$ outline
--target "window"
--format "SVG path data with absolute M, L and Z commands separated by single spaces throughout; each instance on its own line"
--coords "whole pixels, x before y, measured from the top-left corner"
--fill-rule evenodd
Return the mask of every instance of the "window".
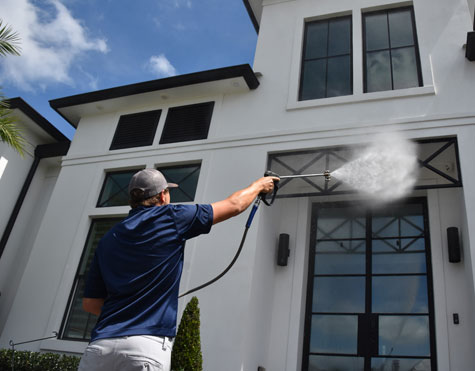
M 352 94 L 352 47 L 351 16 L 345 16 L 336 18 L 311 22 L 306 23 L 305 27 L 304 46 L 301 73 L 301 78 L 299 100 L 304 100 L 340 96 Z
M 132 170 L 113 172 L 108 172 L 105 179 L 100 195 L 97 205 L 97 207 L 126 206 L 129 205 L 129 201 L 128 186 L 132 176 L 140 169 L 136 169 Z
M 183 202 L 189 202 L 194 200 L 196 190 L 201 166 L 200 164 L 192 164 L 188 165 L 184 165 L 165 167 L 158 167 L 157 169 L 163 173 L 168 182 L 179 184 L 179 188 L 170 188 L 170 198 L 172 203 Z
M 97 320 L 96 316 L 86 312 L 82 308 L 82 299 L 84 291 L 86 277 L 96 249 L 99 241 L 109 229 L 122 218 L 113 218 L 109 219 L 99 219 L 93 220 L 90 228 L 84 250 L 74 282 L 69 302 L 63 323 L 60 338 L 69 340 L 90 341 L 91 332 Z
M 425 200 L 417 199 L 403 204 L 393 205 L 377 211 L 367 210 L 347 204 L 314 204 L 312 216 L 312 228 L 305 333 L 303 370 L 345 370 L 349 371 L 394 370 L 416 370 L 436 371 L 436 363 L 430 256 L 427 225 L 427 213 Z
M 364 92 L 371 92 L 391 90 L 422 86 L 422 80 L 413 9 L 411 6 L 405 8 L 391 9 L 363 14 L 364 60 L 365 81 Z
M 161 113 L 161 109 L 152 111 L 138 113 L 121 116 L 109 150 L 113 150 L 138 147 L 151 145 L 153 141 Z
M 203 103 L 170 108 L 166 120 L 160 141 L 160 144 L 172 143 L 199 140 L 207 138 L 214 106 L 214 102 Z

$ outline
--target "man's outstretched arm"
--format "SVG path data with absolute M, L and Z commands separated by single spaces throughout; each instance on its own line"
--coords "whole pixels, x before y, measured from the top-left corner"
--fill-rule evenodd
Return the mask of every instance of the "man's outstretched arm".
M 276 177 L 262 177 L 247 187 L 234 193 L 225 199 L 211 204 L 213 211 L 213 224 L 221 222 L 239 214 L 246 210 L 254 200 L 260 193 L 268 193 L 272 191 L 274 187 L 274 182 L 280 179 Z

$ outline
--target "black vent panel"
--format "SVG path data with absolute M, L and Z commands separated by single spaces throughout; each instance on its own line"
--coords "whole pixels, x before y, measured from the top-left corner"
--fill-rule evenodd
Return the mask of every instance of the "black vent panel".
M 138 113 L 121 116 L 114 135 L 110 149 L 111 150 L 147 146 L 152 144 L 160 117 L 161 113 L 161 109 L 152 111 Z
M 203 103 L 190 105 L 170 108 L 166 120 L 160 141 L 160 144 L 172 143 L 199 140 L 207 138 L 212 115 L 214 106 L 214 102 Z

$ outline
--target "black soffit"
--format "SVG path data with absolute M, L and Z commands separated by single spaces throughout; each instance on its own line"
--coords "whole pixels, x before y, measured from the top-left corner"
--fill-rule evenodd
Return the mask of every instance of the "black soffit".
M 242 77 L 250 90 L 254 90 L 260 85 L 256 75 L 248 63 L 234 66 L 192 73 L 127 85 L 101 90 L 50 100 L 50 106 L 72 125 L 77 126 L 60 112 L 60 109 L 117 98 L 168 89 L 216 81 Z
M 462 180 L 460 168 L 457 142 L 457 138 L 439 138 L 437 139 L 417 140 L 418 148 L 419 177 L 414 189 L 425 189 L 462 187 Z M 356 149 L 361 147 L 335 147 L 310 150 L 275 153 L 268 155 L 268 168 L 280 175 L 293 175 L 319 173 L 327 169 L 333 171 L 351 160 Z M 302 197 L 347 194 L 355 193 L 355 191 L 345 184 L 335 179 L 327 183 L 322 176 L 317 178 L 303 178 L 285 179 L 279 183 L 279 189 L 278 198 Z

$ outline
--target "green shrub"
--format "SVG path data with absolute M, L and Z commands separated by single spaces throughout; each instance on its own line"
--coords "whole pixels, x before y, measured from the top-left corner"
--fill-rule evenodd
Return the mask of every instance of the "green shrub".
M 202 357 L 200 335 L 200 311 L 198 305 L 198 299 L 194 296 L 187 305 L 183 313 L 183 315 L 179 325 L 173 348 L 171 360 L 171 369 L 174 371 L 202 371 Z
M 79 365 L 80 357 L 63 355 L 54 353 L 44 353 L 25 351 L 14 351 L 14 371 L 76 371 Z M 12 351 L 11 349 L 0 349 L 0 371 L 11 371 L 12 369 L 11 365 Z

